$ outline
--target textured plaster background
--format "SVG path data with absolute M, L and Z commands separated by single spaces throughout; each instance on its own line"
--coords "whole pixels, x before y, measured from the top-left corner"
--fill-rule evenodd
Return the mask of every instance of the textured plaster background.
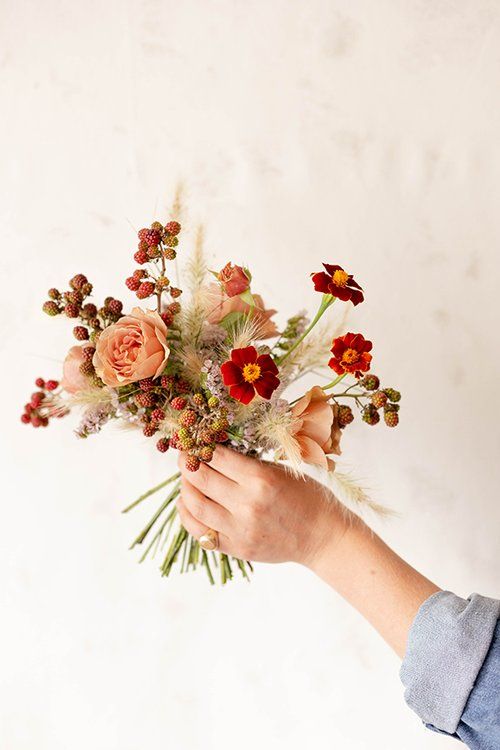
M 111 293 L 133 302 L 122 281 L 130 270 L 135 228 L 165 214 L 178 179 L 185 180 L 190 223 L 206 222 L 209 257 L 219 266 L 229 258 L 251 264 L 256 288 L 285 316 L 317 302 L 307 277 L 324 260 L 338 261 L 353 271 L 366 288 L 366 303 L 351 314 L 351 324 L 375 341 L 375 369 L 404 391 L 402 423 L 397 432 L 358 425 L 345 434 L 344 458 L 400 516 L 375 526 L 396 549 L 441 585 L 466 595 L 473 591 L 499 596 L 499 406 L 498 287 L 500 152 L 500 3 L 483 0 L 344 1 L 134 0 L 77 3 L 3 0 L 0 5 L 0 120 L 1 332 L 3 406 L 0 572 L 0 746 L 6 750 L 133 750 L 164 747 L 179 749 L 376 750 L 451 747 L 452 741 L 426 732 L 403 704 L 397 659 L 361 619 L 311 574 L 294 566 L 258 567 L 251 587 L 238 581 L 223 590 L 209 588 L 203 575 L 161 580 L 153 564 L 138 566 L 128 547 L 142 516 L 120 516 L 120 509 L 163 476 L 173 462 L 153 453 L 140 436 L 109 429 L 98 438 L 78 443 L 66 421 L 42 434 L 22 427 L 17 416 L 36 375 L 56 376 L 72 335 L 68 326 L 39 312 L 45 289 L 83 270 L 101 296 Z

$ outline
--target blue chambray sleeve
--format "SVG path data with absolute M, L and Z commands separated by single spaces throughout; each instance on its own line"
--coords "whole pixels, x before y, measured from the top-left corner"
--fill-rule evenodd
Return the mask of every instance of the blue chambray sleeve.
M 430 728 L 462 739 L 472 750 L 500 750 L 500 601 L 474 594 L 465 600 L 448 591 L 435 593 L 421 606 L 410 631 L 407 648 L 400 675 L 405 688 L 405 698 L 408 704 Z

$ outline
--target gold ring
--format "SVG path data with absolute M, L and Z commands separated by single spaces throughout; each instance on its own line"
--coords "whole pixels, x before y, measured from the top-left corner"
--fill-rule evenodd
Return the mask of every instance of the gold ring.
M 200 546 L 204 549 L 210 551 L 217 550 L 219 546 L 219 536 L 216 530 L 208 528 L 206 532 L 201 536 L 198 541 Z

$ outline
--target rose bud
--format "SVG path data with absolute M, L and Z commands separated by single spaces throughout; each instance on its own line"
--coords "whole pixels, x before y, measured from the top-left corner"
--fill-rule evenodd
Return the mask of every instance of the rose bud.
M 242 267 L 238 266 L 233 266 L 229 261 L 217 275 L 217 278 L 221 284 L 227 296 L 232 297 L 239 295 L 248 290 L 250 286 L 250 278 Z

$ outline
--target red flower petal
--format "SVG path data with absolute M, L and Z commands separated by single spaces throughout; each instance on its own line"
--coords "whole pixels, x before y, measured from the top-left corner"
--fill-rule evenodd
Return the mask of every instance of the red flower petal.
M 255 390 L 252 384 L 245 382 L 241 383 L 230 388 L 230 396 L 236 400 L 237 400 L 245 405 L 247 405 L 251 402 L 255 394 Z
M 269 354 L 262 354 L 257 358 L 256 363 L 260 366 L 262 374 L 269 372 L 275 375 L 277 375 L 279 371 L 277 366 L 272 358 Z
M 338 375 L 340 375 L 344 374 L 345 370 L 344 369 L 340 363 L 337 358 L 331 358 L 328 363 L 329 367 L 335 371 Z
M 357 289 L 353 289 L 351 293 L 351 302 L 355 305 L 359 304 L 364 301 L 364 296 L 362 292 Z M 358 287 L 357 283 L 356 286 Z
M 233 349 L 231 353 L 231 359 L 235 364 L 241 368 L 246 364 L 255 363 L 258 355 L 257 350 L 252 346 L 247 347 L 239 349 Z
M 265 399 L 269 399 L 274 391 L 279 386 L 280 382 L 278 378 L 276 378 L 274 374 L 269 373 L 265 373 L 260 379 L 255 382 L 255 388 L 260 396 Z
M 324 293 L 329 293 L 329 286 L 331 281 L 331 277 L 327 274 L 323 272 L 319 272 L 312 275 L 312 280 L 314 284 L 315 290 Z
M 227 386 L 234 386 L 242 381 L 242 373 L 240 368 L 231 361 L 227 361 L 222 364 L 220 368 L 224 384 Z
M 323 263 L 323 265 L 327 272 L 330 276 L 333 276 L 334 272 L 338 270 L 344 270 L 340 265 L 336 265 Z

